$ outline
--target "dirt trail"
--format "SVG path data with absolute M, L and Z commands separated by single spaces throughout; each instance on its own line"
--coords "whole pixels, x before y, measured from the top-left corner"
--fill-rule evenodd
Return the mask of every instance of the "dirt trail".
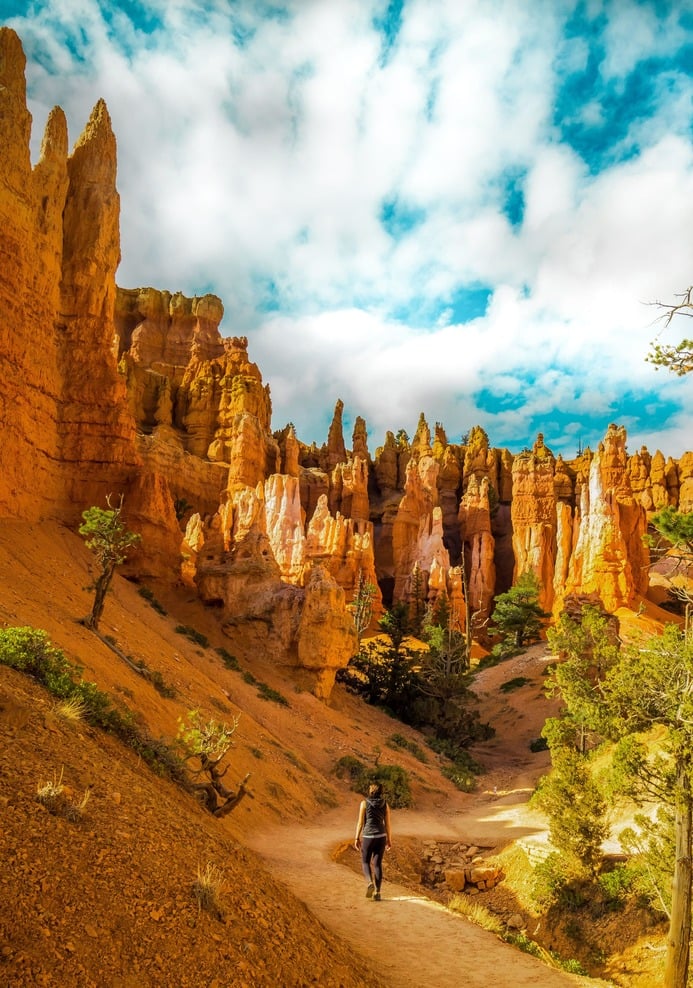
M 571 985 L 594 986 L 606 983 L 556 970 L 431 901 L 387 880 L 387 854 L 384 867 L 383 899 L 379 904 L 365 898 L 361 876 L 333 860 L 333 849 L 353 839 L 359 797 L 355 796 L 353 807 L 335 809 L 313 824 L 284 826 L 246 837 L 251 846 L 262 856 L 270 870 L 294 892 L 325 925 L 341 935 L 360 954 L 377 965 L 389 988 L 500 988 L 566 988 Z M 481 694 L 486 717 L 498 727 L 495 739 L 479 747 L 486 769 L 478 793 L 454 811 L 430 807 L 423 810 L 393 811 L 393 845 L 399 838 L 448 839 L 504 845 L 511 841 L 545 842 L 546 822 L 527 807 L 527 800 L 548 762 L 548 755 L 531 755 L 527 740 L 538 735 L 547 712 L 544 700 L 539 720 L 533 713 L 533 697 L 518 701 L 498 690 L 500 684 L 520 674 L 537 676 L 548 660 L 541 645 L 514 661 L 485 671 L 477 678 L 477 691 Z
M 602 983 L 549 968 L 540 961 L 499 940 L 496 936 L 453 914 L 429 899 L 418 897 L 405 888 L 387 881 L 387 855 L 384 868 L 383 900 L 378 903 L 365 899 L 362 879 L 330 858 L 334 846 L 353 837 L 355 813 L 340 809 L 324 816 L 319 825 L 287 826 L 255 836 L 251 843 L 277 877 L 287 884 L 323 924 L 337 932 L 361 954 L 378 965 L 385 984 L 393 988 L 458 988 L 462 982 L 466 988 L 564 988 L 571 985 L 593 986 Z M 475 822 L 477 836 L 494 836 L 492 822 L 465 815 L 446 820 L 431 814 L 402 811 L 393 813 L 393 843 L 400 836 L 468 838 Z M 506 822 L 499 820 L 501 831 Z

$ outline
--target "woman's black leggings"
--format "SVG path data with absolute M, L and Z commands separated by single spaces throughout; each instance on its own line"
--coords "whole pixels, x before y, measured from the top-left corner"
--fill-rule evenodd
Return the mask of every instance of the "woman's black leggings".
M 382 879 L 382 863 L 387 840 L 386 836 L 378 836 L 374 837 L 362 837 L 361 848 L 363 875 L 369 882 L 373 881 L 378 891 L 380 890 Z

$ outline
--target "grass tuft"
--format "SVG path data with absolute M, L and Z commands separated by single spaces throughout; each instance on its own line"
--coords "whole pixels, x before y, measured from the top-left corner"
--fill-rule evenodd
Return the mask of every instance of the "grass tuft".
M 220 919 L 222 915 L 220 903 L 220 895 L 223 888 L 223 876 L 220 870 L 212 863 L 208 862 L 204 868 L 198 865 L 197 876 L 193 884 L 193 893 L 197 903 L 199 911 L 203 910 Z
M 60 816 L 72 822 L 78 822 L 83 816 L 90 797 L 90 792 L 88 788 L 79 799 L 67 789 L 62 783 L 64 770 L 62 767 L 59 777 L 54 774 L 52 779 L 38 785 L 36 799 L 53 815 Z

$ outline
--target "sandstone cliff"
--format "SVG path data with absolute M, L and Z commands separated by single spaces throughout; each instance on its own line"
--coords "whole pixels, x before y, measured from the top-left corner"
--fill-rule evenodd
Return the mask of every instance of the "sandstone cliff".
M 63 112 L 56 107 L 48 117 L 39 162 L 32 169 L 29 152 L 31 118 L 26 106 L 25 57 L 15 32 L 0 27 L 0 302 L 4 315 L 0 329 L 3 372 L 0 382 L 0 420 L 3 430 L 3 468 L 0 472 L 0 515 L 34 520 L 48 518 L 75 524 L 86 506 L 103 503 L 111 492 L 125 493 L 127 515 L 135 492 L 132 508 L 154 518 L 140 500 L 145 490 L 158 490 L 158 502 L 166 496 L 162 477 L 149 477 L 135 446 L 135 425 L 129 412 L 124 382 L 118 371 L 114 338 L 115 272 L 120 259 L 118 194 L 116 188 L 116 145 L 106 105 L 100 100 L 70 155 L 67 149 L 67 127 Z M 176 531 L 159 520 L 149 550 L 170 564 L 176 553 Z
M 70 155 L 64 114 L 57 107 L 48 118 L 39 161 L 32 168 L 29 151 L 31 119 L 26 106 L 25 58 L 13 31 L 0 27 L 0 299 L 4 316 L 0 329 L 4 373 L 0 379 L 0 421 L 3 427 L 0 516 L 30 519 L 56 519 L 74 527 L 84 509 L 112 492 L 125 494 L 126 518 L 145 538 L 128 565 L 131 576 L 187 580 L 218 613 L 238 652 L 261 649 L 309 678 L 318 694 L 328 696 L 336 668 L 347 661 L 356 643 L 348 609 L 360 577 L 379 586 L 376 610 L 400 600 L 422 607 L 445 594 L 460 625 L 470 609 L 482 626 L 492 611 L 493 598 L 527 569 L 539 575 L 543 606 L 557 610 L 567 594 L 597 596 L 608 611 L 631 605 L 648 590 L 648 558 L 642 542 L 649 512 L 668 504 L 693 511 L 693 452 L 676 460 L 642 449 L 628 456 L 624 429 L 611 425 L 595 455 L 587 449 L 571 460 L 553 456 L 540 435 L 533 448 L 518 454 L 492 447 L 484 430 L 476 425 L 457 443 L 449 441 L 442 422 L 431 430 L 422 412 L 413 439 L 390 431 L 371 457 L 365 420 L 356 416 L 350 449 L 344 437 L 342 400 L 337 400 L 325 444 L 303 445 L 291 424 L 273 433 L 270 390 L 250 356 L 247 337 L 221 337 L 222 302 L 212 294 L 193 298 L 152 288 L 120 289 L 114 281 L 120 253 L 115 141 L 106 105 L 100 100 Z M 188 523 L 183 549 L 180 523 Z

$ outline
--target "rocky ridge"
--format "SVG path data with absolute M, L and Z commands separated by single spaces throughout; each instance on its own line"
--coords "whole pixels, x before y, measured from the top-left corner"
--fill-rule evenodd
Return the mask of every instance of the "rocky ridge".
M 540 576 L 544 607 L 557 613 L 567 595 L 597 597 L 608 612 L 633 605 L 648 592 L 648 557 L 642 541 L 649 512 L 668 504 L 693 509 L 693 452 L 676 459 L 644 450 L 628 455 L 624 428 L 611 424 L 598 448 L 568 461 L 554 456 L 541 434 L 532 448 L 515 455 L 492 446 L 484 430 L 476 426 L 458 443 L 449 442 L 440 422 L 431 430 L 422 413 L 414 439 L 392 434 L 371 454 L 364 419 L 356 418 L 349 449 L 343 431 L 343 403 L 338 400 L 325 444 L 302 444 L 291 425 L 273 433 L 270 390 L 249 355 L 246 337 L 221 338 L 222 302 L 211 294 L 192 299 L 151 288 L 121 289 L 114 279 L 120 257 L 116 143 L 106 105 L 100 100 L 69 155 L 66 120 L 59 107 L 49 115 L 39 161 L 31 166 L 23 50 L 14 31 L 0 28 L 0 298 L 5 314 L 0 340 L 7 370 L 0 381 L 0 419 L 4 428 L 3 470 L 0 474 L 0 517 L 58 520 L 74 527 L 83 509 L 115 492 L 124 494 L 128 522 L 145 537 L 127 565 L 131 576 L 187 581 L 218 614 L 221 625 L 245 653 L 261 648 L 326 699 L 337 671 L 354 652 L 355 637 L 348 607 L 360 578 L 377 585 L 376 609 L 420 595 L 429 603 L 446 594 L 462 625 L 468 608 L 483 628 L 495 597 L 528 569 Z

